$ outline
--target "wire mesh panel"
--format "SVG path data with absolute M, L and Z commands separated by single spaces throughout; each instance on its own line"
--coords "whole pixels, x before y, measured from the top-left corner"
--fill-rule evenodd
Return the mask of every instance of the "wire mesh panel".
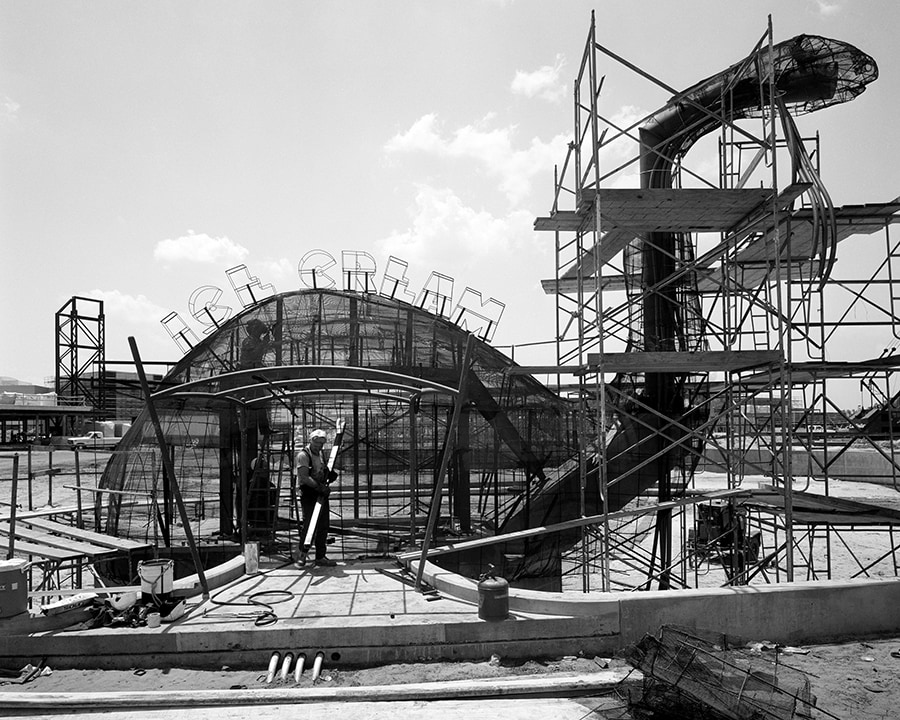
M 786 665 L 770 661 L 761 655 L 738 649 L 727 649 L 723 635 L 713 639 L 702 637 L 701 633 L 665 625 L 657 636 L 647 635 L 640 642 L 626 650 L 626 659 L 645 674 L 642 694 L 632 700 L 632 710 L 637 718 L 666 718 L 687 717 L 714 720 L 791 720 L 810 717 L 814 702 L 808 678 L 801 672 Z

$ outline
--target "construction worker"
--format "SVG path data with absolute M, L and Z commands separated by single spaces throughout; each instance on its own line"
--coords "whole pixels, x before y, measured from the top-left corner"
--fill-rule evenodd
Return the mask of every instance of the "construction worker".
M 271 329 L 263 322 L 257 318 L 253 318 L 246 325 L 246 335 L 240 346 L 240 351 L 238 369 L 247 369 L 264 367 L 264 356 L 273 346 L 270 336 Z
M 297 452 L 295 467 L 297 472 L 303 523 L 300 538 L 301 547 L 297 567 L 303 567 L 306 562 L 303 547 L 317 502 L 321 503 L 312 545 L 315 549 L 315 566 L 333 566 L 337 563 L 326 556 L 326 544 L 329 527 L 329 508 L 328 497 L 330 490 L 326 456 L 323 451 L 327 436 L 323 430 L 317 429 L 310 433 L 308 443 Z

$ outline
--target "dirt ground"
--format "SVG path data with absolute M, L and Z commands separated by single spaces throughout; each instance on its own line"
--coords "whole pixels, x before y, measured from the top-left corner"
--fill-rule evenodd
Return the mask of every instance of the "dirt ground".
M 266 670 L 234 670 L 224 667 L 218 670 L 159 669 L 105 670 L 64 670 L 40 677 L 24 685 L 0 685 L 0 691 L 55 692 L 99 692 L 153 690 L 229 689 L 272 689 L 321 687 L 390 686 L 414 683 L 515 677 L 525 675 L 544 675 L 556 673 L 575 674 L 591 673 L 600 670 L 602 665 L 610 667 L 627 667 L 622 659 L 579 658 L 573 657 L 525 661 L 443 662 L 387 665 L 378 667 L 348 669 L 323 666 L 318 682 L 313 683 L 311 665 L 307 664 L 299 682 L 295 682 L 292 674 L 284 683 L 278 676 L 268 685 Z

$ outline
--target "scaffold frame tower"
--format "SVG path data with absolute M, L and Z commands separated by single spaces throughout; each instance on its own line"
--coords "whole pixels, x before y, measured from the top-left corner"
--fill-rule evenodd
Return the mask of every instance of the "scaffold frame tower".
M 898 400 L 890 379 L 898 364 L 890 349 L 874 360 L 834 362 L 828 346 L 858 306 L 876 306 L 881 317 L 860 324 L 897 333 L 896 244 L 890 244 L 889 227 L 897 218 L 898 202 L 835 208 L 820 176 L 819 136 L 802 138 L 793 117 L 855 97 L 878 75 L 874 60 L 846 43 L 804 35 L 776 45 L 771 20 L 746 59 L 680 92 L 599 43 L 593 15 L 574 89 L 574 139 L 555 178 L 550 214 L 536 219 L 534 229 L 555 234 L 555 276 L 542 285 L 556 300 L 559 385 L 577 397 L 580 407 L 582 518 L 599 514 L 567 561 L 585 589 L 685 587 L 696 581 L 698 564 L 709 560 L 710 540 L 699 515 L 721 510 L 734 520 L 711 545 L 728 550 L 722 563 L 728 583 L 741 584 L 760 574 L 762 561 L 786 581 L 813 572 L 813 538 L 825 546 L 823 573 L 830 575 L 829 549 L 840 528 L 853 527 L 847 519 L 810 523 L 807 504 L 795 519 L 794 490 L 821 481 L 825 497 L 839 458 L 863 441 L 876 448 L 896 489 L 897 464 L 872 431 L 877 416 L 891 439 Z M 837 243 L 856 234 L 885 233 L 887 256 L 866 278 L 834 279 Z M 847 432 L 815 434 L 812 427 L 837 408 L 825 385 L 838 379 L 857 381 L 875 399 L 870 417 L 853 418 L 841 410 Z M 606 79 L 623 73 L 670 95 L 659 109 L 623 122 Z M 716 177 L 707 177 L 685 158 L 687 151 L 706 142 L 706 154 L 718 157 Z M 704 471 L 723 475 L 727 497 L 707 492 L 694 481 Z M 838 69 L 827 98 L 820 92 L 825 65 Z M 768 495 L 766 504 L 750 500 L 748 477 Z M 600 509 L 584 504 L 593 489 L 603 499 Z M 887 556 L 897 553 L 889 520 Z M 644 578 L 616 582 L 619 571 Z M 888 303 L 872 297 L 874 288 L 887 295 Z M 846 297 L 835 303 L 835 287 Z
M 107 408 L 106 387 L 106 339 L 104 301 L 86 297 L 74 296 L 57 311 L 55 317 L 56 339 L 55 343 L 56 359 L 55 391 L 59 397 L 73 402 L 77 399 L 79 403 L 92 406 L 102 415 Z

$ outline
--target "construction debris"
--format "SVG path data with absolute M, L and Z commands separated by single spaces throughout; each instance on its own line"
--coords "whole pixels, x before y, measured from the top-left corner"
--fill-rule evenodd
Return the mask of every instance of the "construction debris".
M 658 720 L 690 717 L 699 720 L 796 720 L 812 717 L 811 712 L 815 705 L 808 678 L 800 671 L 778 662 L 778 654 L 774 659 L 742 649 L 729 649 L 721 635 L 715 638 L 701 637 L 700 632 L 664 626 L 656 637 L 648 635 L 625 651 L 626 660 L 644 674 L 643 690 L 633 692 L 629 700 L 631 712 L 637 720 Z

